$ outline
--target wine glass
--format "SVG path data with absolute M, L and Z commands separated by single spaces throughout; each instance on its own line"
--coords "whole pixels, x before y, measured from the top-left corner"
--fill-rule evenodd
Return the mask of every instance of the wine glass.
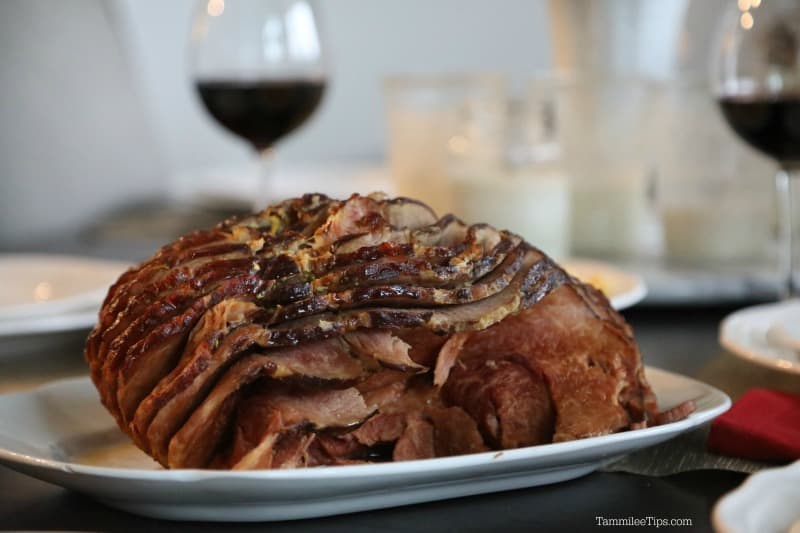
M 779 213 L 779 268 L 782 278 L 781 297 L 787 299 L 797 295 L 793 281 L 792 196 L 792 177 L 800 172 L 800 2 L 796 0 L 730 0 L 731 4 L 725 14 L 713 71 L 713 90 L 726 120 L 736 133 L 752 147 L 777 161 L 780 167 L 776 177 Z
M 190 53 L 190 71 L 202 102 L 212 117 L 231 132 L 247 141 L 260 157 L 262 193 L 269 185 L 274 157 L 273 148 L 276 142 L 303 124 L 320 104 L 326 85 L 326 69 L 324 53 L 313 0 L 202 0 L 192 27 Z

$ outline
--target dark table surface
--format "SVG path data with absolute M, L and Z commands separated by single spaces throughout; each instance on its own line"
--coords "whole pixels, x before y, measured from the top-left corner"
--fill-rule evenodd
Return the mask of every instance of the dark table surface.
M 132 515 L 103 506 L 86 497 L 39 481 L 0 467 L 0 526 L 8 529 L 27 530 L 134 531 L 301 531 L 305 532 L 414 531 L 456 531 L 460 532 L 509 531 L 565 531 L 616 530 L 612 527 L 597 528 L 598 518 L 689 519 L 692 526 L 676 528 L 682 531 L 711 531 L 710 514 L 713 504 L 720 496 L 744 480 L 744 474 L 722 471 L 698 471 L 657 478 L 621 473 L 597 473 L 559 484 L 383 510 L 292 522 L 239 524 L 231 523 L 171 522 Z M 674 528 L 660 527 L 658 531 L 670 531 Z
M 309 531 L 502 531 L 585 531 L 597 529 L 600 517 L 653 519 L 689 519 L 692 525 L 676 528 L 682 531 L 711 531 L 711 509 L 720 496 L 740 484 L 746 475 L 734 472 L 707 470 L 681 473 L 663 477 L 651 477 L 625 473 L 598 472 L 560 484 L 391 509 L 294 522 L 250 524 L 226 524 L 171 522 L 135 516 L 103 506 L 89 498 L 0 467 L 0 529 L 31 530 L 134 531 L 230 530 Z M 723 352 L 717 342 L 718 323 L 732 308 L 701 308 L 636 308 L 624 313 L 633 326 L 646 363 L 700 379 L 725 391 L 735 399 L 750 386 L 764 386 L 800 392 L 800 380 L 765 368 L 757 367 Z M 66 346 L 48 360 L 47 371 L 36 357 L 0 360 L 0 393 L 27 387 L 41 381 L 85 373 L 80 351 L 80 338 L 76 338 L 73 346 Z M 673 529 L 661 527 L 660 532 Z

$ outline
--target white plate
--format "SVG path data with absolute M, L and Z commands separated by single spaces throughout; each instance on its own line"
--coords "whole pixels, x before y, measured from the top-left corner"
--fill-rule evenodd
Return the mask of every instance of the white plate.
M 791 344 L 797 325 L 788 325 L 791 320 L 800 320 L 800 300 L 789 301 L 767 304 L 750 307 L 734 312 L 723 320 L 720 327 L 719 339 L 722 346 L 733 354 L 754 363 L 787 373 L 800 374 L 800 353 L 793 348 Z
M 129 266 L 125 263 L 73 256 L 37 254 L 9 254 L 0 256 L 0 322 L 16 321 L 98 308 L 106 294 L 108 288 Z
M 770 343 L 791 349 L 796 352 L 800 352 L 800 301 L 794 300 L 784 303 L 783 310 L 770 327 L 767 332 L 767 338 Z
M 34 334 L 59 333 L 91 328 L 97 322 L 99 306 L 89 310 L 82 310 L 51 316 L 21 318 L 12 320 L 0 320 L 0 340 L 5 341 L 7 337 L 29 336 Z
M 713 524 L 718 533 L 800 533 L 800 460 L 788 466 L 760 471 L 750 476 L 742 485 L 719 500 L 714 509 L 712 516 Z
M 585 475 L 622 455 L 664 441 L 708 421 L 728 409 L 731 401 L 724 393 L 697 381 L 650 367 L 646 372 L 663 409 L 694 398 L 698 410 L 685 420 L 661 426 L 562 443 L 445 458 L 367 465 L 239 472 L 200 470 L 163 470 L 128 441 L 98 401 L 97 393 L 87 377 L 55 382 L 37 390 L 0 396 L 0 463 L 27 474 L 91 496 L 108 505 L 142 515 L 181 520 L 248 521 L 296 519 L 347 513 L 554 483 Z
M 620 269 L 604 262 L 574 258 L 562 261 L 561 265 L 572 275 L 596 287 L 604 292 L 609 299 L 613 307 L 618 310 L 624 309 L 632 306 L 644 299 L 647 294 L 647 289 L 644 281 L 640 276 Z

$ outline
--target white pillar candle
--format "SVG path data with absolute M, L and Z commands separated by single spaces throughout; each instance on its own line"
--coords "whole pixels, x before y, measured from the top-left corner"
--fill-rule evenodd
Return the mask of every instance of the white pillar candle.
M 583 170 L 586 174 L 593 173 L 592 178 L 574 182 L 572 197 L 572 242 L 574 253 L 595 256 L 629 257 L 657 254 L 660 250 L 662 241 L 660 222 L 648 188 L 654 186 L 648 182 L 649 176 L 644 167 L 634 166 L 624 169 L 605 168 L 602 164 L 591 170 L 587 165 Z
M 560 259 L 569 256 L 570 225 L 570 191 L 567 177 L 556 170 L 541 170 L 530 169 L 511 175 L 497 174 L 453 180 L 453 202 L 459 215 L 470 222 L 487 222 L 500 229 L 507 229 L 518 234 L 554 258 Z

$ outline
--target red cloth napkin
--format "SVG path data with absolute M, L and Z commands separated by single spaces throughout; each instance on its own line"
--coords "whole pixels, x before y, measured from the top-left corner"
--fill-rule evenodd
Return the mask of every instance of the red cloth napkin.
M 735 402 L 730 410 L 716 418 L 712 423 L 708 439 L 708 451 L 724 455 L 756 460 L 772 460 L 779 461 L 800 459 L 800 396 L 779 391 L 763 389 L 751 389 Z

